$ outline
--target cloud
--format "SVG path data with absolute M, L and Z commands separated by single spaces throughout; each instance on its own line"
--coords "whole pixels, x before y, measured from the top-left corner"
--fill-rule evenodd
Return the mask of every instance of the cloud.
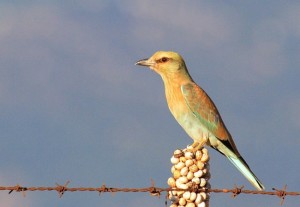
M 298 94 L 288 94 L 284 96 L 283 96 L 281 100 L 275 103 L 273 107 L 274 114 L 278 114 L 282 115 L 278 118 L 282 119 L 281 122 L 286 124 L 286 129 L 283 130 L 296 130 L 300 128 L 300 98 Z M 298 137 L 294 137 L 295 140 L 298 140 Z
M 300 19 L 300 5 L 298 1 L 297 3 L 291 4 L 289 4 L 283 13 L 283 16 L 282 16 L 284 23 L 285 27 L 289 30 L 290 34 L 290 35 L 295 36 L 299 38 L 300 34 L 300 26 L 298 23 Z
M 119 156 L 123 157 L 130 156 L 134 156 L 137 154 L 143 154 L 143 150 L 148 147 L 149 142 L 151 146 L 151 141 L 152 137 L 150 136 L 151 132 L 147 130 L 148 129 L 132 117 L 126 117 L 126 119 L 123 119 L 119 118 L 117 122 L 118 127 L 111 130 L 111 132 L 109 133 L 112 140 L 113 144 L 116 149 L 115 151 L 118 152 Z
M 23 198 L 21 194 L 22 193 L 16 193 L 16 195 L 9 195 L 6 193 L 1 193 L 0 197 L 1 203 L 1 205 L 7 207 L 13 207 L 22 206 L 26 207 L 32 205 L 29 203 L 31 203 L 28 198 Z
M 246 81 L 247 83 L 252 85 L 257 84 L 262 84 L 263 82 L 271 80 L 278 77 L 279 75 L 283 73 L 287 65 L 286 58 L 281 45 L 276 42 L 269 42 L 257 41 L 252 45 L 245 49 L 239 48 L 239 53 L 232 54 L 232 61 L 235 67 L 230 72 L 232 73 L 229 77 L 242 81 Z
M 297 33 L 299 26 L 296 22 L 300 19 L 298 14 L 299 6 L 295 5 L 293 6 L 285 7 L 281 13 L 256 20 L 253 24 L 241 24 L 244 20 L 242 15 L 240 21 L 232 31 L 234 34 L 229 42 L 231 44 L 226 44 L 223 48 L 219 48 L 207 55 L 211 63 L 208 63 L 214 70 L 210 72 L 210 75 L 216 75 L 222 82 L 225 78 L 231 82 L 238 84 L 242 83 L 246 87 L 252 86 L 256 87 L 272 81 L 280 79 L 281 77 L 291 71 L 291 67 L 299 68 L 299 61 L 297 64 L 293 58 L 299 56 L 299 50 L 295 50 L 294 40 L 299 39 L 299 33 Z M 290 65 L 292 63 L 298 65 Z
M 134 37 L 139 39 L 139 41 L 143 41 L 147 40 L 147 42 L 156 41 L 166 41 L 174 39 L 179 44 L 183 44 L 179 41 L 184 41 L 185 44 L 198 44 L 205 47 L 213 47 L 227 40 L 232 35 L 233 25 L 235 22 L 230 13 L 226 11 L 226 6 L 221 10 L 214 8 L 210 5 L 202 3 L 194 3 L 192 2 L 188 3 L 184 2 L 164 1 L 158 6 L 152 1 L 140 1 L 132 0 L 129 4 L 129 2 L 119 4 L 119 8 L 135 18 L 136 25 L 135 23 L 133 30 Z
M 121 49 L 114 46 L 113 40 L 113 36 L 109 34 L 109 28 L 103 30 L 83 23 L 71 17 L 69 13 L 57 6 L 50 4 L 20 5 L 16 7 L 8 5 L 1 7 L 0 34 L 0 41 L 1 45 L 0 52 L 1 58 L 0 62 L 1 66 L 0 77 L 0 105 L 8 107 L 15 106 L 32 107 L 33 103 L 37 104 L 44 111 L 62 111 L 67 110 L 72 93 L 85 94 L 93 94 L 101 96 L 110 96 L 119 97 L 113 93 L 118 93 L 114 88 L 130 81 L 133 70 L 129 70 L 129 66 L 124 67 L 123 61 L 128 59 L 128 55 L 123 53 Z M 97 24 L 106 24 L 104 21 Z
M 98 0 L 87 0 L 83 1 L 79 0 L 72 1 L 72 4 L 75 3 L 76 7 L 84 10 L 88 12 L 94 12 L 99 13 L 99 12 L 104 10 L 107 9 L 107 8 L 112 1 L 108 0 L 96 1 Z
M 254 46 L 250 46 L 248 52 L 245 52 L 247 59 L 243 58 L 243 63 L 250 64 L 245 68 L 249 68 L 251 72 L 249 78 L 248 76 L 249 80 L 255 83 L 267 81 L 277 79 L 283 74 L 288 72 L 290 66 L 288 63 L 289 57 L 293 51 L 289 51 L 285 48 L 288 48 L 290 43 L 290 38 L 293 37 L 300 38 L 300 33 L 296 31 L 300 31 L 298 22 L 300 19 L 299 11 L 300 13 L 300 8 L 299 4 L 294 4 L 284 8 L 283 11 L 271 17 L 263 19 L 259 22 L 253 27 L 251 36 L 249 36 L 253 39 L 249 43 Z
M 189 56 L 193 57 L 194 61 L 204 62 L 213 68 L 219 68 L 219 71 L 211 71 L 224 80 L 225 77 L 233 81 L 244 82 L 248 85 L 259 85 L 278 78 L 288 70 L 288 61 L 289 57 L 286 48 L 290 36 L 295 34 L 300 29 L 297 23 L 299 6 L 295 5 L 284 8 L 282 13 L 270 16 L 266 15 L 258 19 L 252 24 L 243 24 L 246 20 L 244 15 L 233 10 L 225 5 L 220 9 L 213 4 L 197 3 L 193 3 L 166 1 L 162 3 L 158 6 L 151 1 L 138 1 L 132 0 L 130 4 L 128 2 L 119 4 L 119 9 L 134 19 L 134 24 L 131 24 L 133 40 L 130 42 L 136 42 L 139 48 L 141 46 L 159 49 L 179 49 L 179 51 Z

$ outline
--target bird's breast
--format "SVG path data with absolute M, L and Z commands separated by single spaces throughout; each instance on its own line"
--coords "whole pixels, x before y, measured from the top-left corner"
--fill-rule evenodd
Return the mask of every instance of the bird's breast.
M 196 140 L 200 141 L 202 138 L 209 137 L 209 132 L 206 127 L 203 126 L 199 120 L 193 113 L 188 106 L 185 101 L 180 88 L 174 88 L 167 91 L 166 90 L 166 95 L 168 106 L 172 114 L 177 121 L 191 138 L 194 140 Z
M 205 138 L 209 138 L 210 134 L 207 128 L 201 124 L 201 123 L 197 117 L 188 109 L 188 110 L 184 112 L 180 115 L 176 117 L 174 116 L 175 118 L 182 127 L 191 138 L 196 141 L 199 141 Z

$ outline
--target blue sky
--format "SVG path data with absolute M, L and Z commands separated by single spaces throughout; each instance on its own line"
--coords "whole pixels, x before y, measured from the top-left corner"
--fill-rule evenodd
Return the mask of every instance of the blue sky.
M 150 70 L 133 65 L 137 60 L 151 56 L 156 50 L 175 50 L 183 56 L 194 80 L 206 90 L 217 106 L 241 153 L 268 190 L 274 187 L 281 188 L 287 183 L 289 191 L 299 191 L 299 172 L 300 142 L 298 137 L 300 126 L 300 85 L 298 81 L 300 74 L 300 4 L 296 1 L 252 1 L 248 2 L 224 1 L 177 1 L 172 0 L 84 1 L 22 1 L 1 1 L 0 6 L 0 153 L 0 185 L 51 186 L 71 180 L 70 187 L 97 187 L 103 184 L 113 187 L 146 187 L 151 185 L 151 177 L 159 187 L 166 187 L 171 165 L 169 159 L 175 149 L 184 147 L 192 142 L 169 113 L 165 100 L 162 79 Z M 55 192 L 28 192 L 24 199 L 20 193 L 0 192 L 0 204 L 7 207 L 68 206 L 164 206 L 164 198 L 159 199 L 145 194 L 106 194 L 99 196 L 95 193 L 67 193 L 60 199 Z M 232 188 L 234 184 L 245 185 L 247 189 L 253 189 L 244 177 L 220 154 L 209 148 L 211 156 L 211 184 L 213 188 Z M 279 198 L 241 195 L 234 199 L 227 195 L 212 194 L 210 206 L 279 206 Z M 299 198 L 287 197 L 285 206 L 298 206 Z

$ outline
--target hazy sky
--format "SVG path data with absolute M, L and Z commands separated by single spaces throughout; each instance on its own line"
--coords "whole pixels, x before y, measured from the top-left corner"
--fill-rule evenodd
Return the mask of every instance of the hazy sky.
M 165 100 L 162 79 L 149 69 L 135 66 L 137 60 L 149 57 L 157 50 L 175 50 L 183 56 L 194 80 L 206 90 L 217 106 L 242 155 L 269 191 L 273 187 L 281 189 L 287 183 L 289 191 L 299 191 L 300 123 L 300 85 L 298 81 L 300 74 L 300 4 L 296 1 L 202 1 L 156 0 L 98 1 L 94 0 L 78 1 L 10 1 L 0 2 L 0 141 L 0 185 L 43 186 L 53 186 L 57 183 L 63 184 L 70 179 L 69 187 L 100 187 L 103 183 L 111 187 L 149 187 L 152 179 L 158 187 L 167 187 L 166 181 L 170 175 L 170 157 L 175 149 L 185 147 L 192 142 L 169 113 Z M 0 196 L 0 205 L 5 207 L 100 206 L 120 207 L 164 206 L 164 195 L 161 200 L 146 193 L 131 193 L 103 194 L 99 197 L 97 193 L 67 193 L 59 199 L 56 192 L 27 192 L 25 199 L 20 193 L 1 191 Z M 235 184 L 250 189 L 254 189 L 228 160 L 210 148 L 211 184 L 213 188 L 232 188 Z M 235 200 L 225 194 L 211 194 L 210 206 L 279 206 L 280 199 L 276 197 L 239 195 Z M 285 206 L 294 207 L 299 206 L 299 197 L 286 197 Z

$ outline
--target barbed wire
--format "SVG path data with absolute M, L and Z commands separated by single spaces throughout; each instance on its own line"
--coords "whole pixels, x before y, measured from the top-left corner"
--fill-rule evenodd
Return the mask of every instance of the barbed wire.
M 70 182 L 71 181 L 67 181 L 64 185 L 56 184 L 56 186 L 44 187 L 25 187 L 20 185 L 10 186 L 0 186 L 0 191 L 10 191 L 7 193 L 11 194 L 13 191 L 22 193 L 25 198 L 26 192 L 31 191 L 57 191 L 59 196 L 62 197 L 65 192 L 85 192 L 83 191 L 92 192 L 98 192 L 99 194 L 106 193 L 112 193 L 123 192 L 127 193 L 130 192 L 134 193 L 139 192 L 149 192 L 153 196 L 160 196 L 162 192 L 167 192 L 175 190 L 178 191 L 186 191 L 199 192 L 204 191 L 210 193 L 231 193 L 231 197 L 234 198 L 240 194 L 267 195 L 272 195 L 281 198 L 280 204 L 282 205 L 286 196 L 299 196 L 300 192 L 291 192 L 287 191 L 287 184 L 281 190 L 274 188 L 271 189 L 274 191 L 264 191 L 248 190 L 244 189 L 243 190 L 244 186 L 238 187 L 235 184 L 234 188 L 230 189 L 222 188 L 224 189 L 200 189 L 194 188 L 188 189 L 170 188 L 166 188 L 156 187 L 153 180 L 151 180 L 151 186 L 143 188 L 122 188 L 108 187 L 104 184 L 99 187 L 67 187 Z

